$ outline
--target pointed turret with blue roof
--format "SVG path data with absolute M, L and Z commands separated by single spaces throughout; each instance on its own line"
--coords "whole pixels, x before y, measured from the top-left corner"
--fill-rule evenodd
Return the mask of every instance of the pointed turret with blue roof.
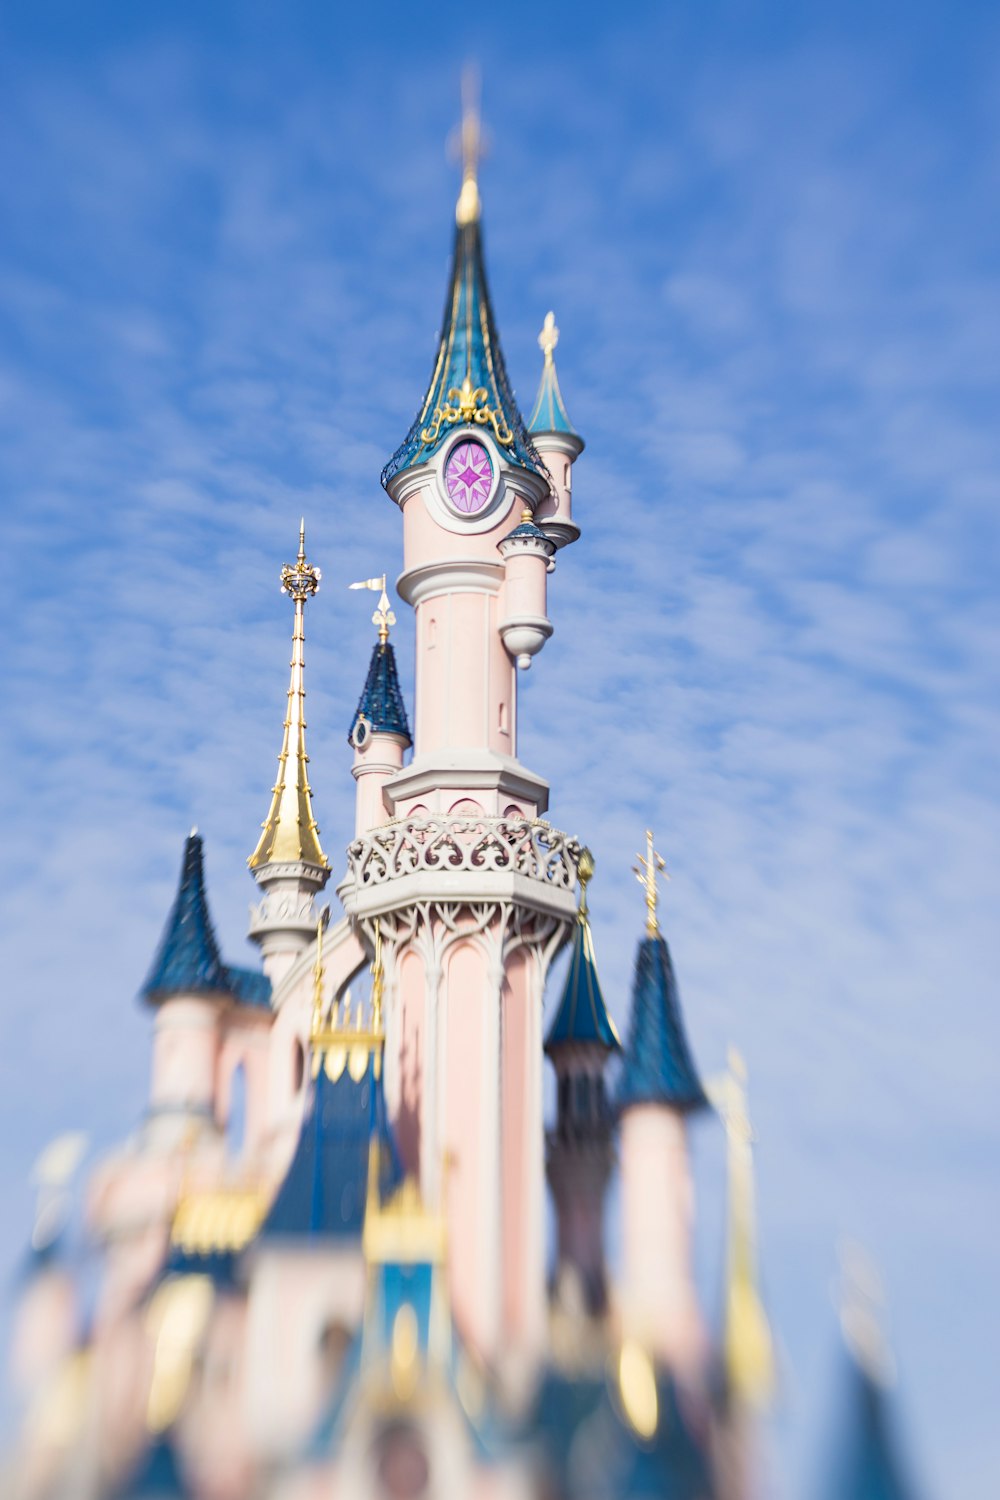
M 125 1482 L 115 1493 L 115 1500 L 185 1500 L 192 1492 L 186 1482 L 177 1458 L 174 1442 L 168 1434 L 161 1433 L 154 1436 Z
M 559 339 L 554 313 L 549 310 L 537 340 L 543 354 L 543 369 L 537 394 L 529 421 L 529 431 L 550 478 L 550 494 L 539 508 L 537 519 L 544 532 L 557 548 L 576 540 L 581 530 L 572 518 L 572 466 L 585 448 L 584 441 L 571 422 L 561 393 L 554 355 Z
M 654 847 L 652 832 L 647 829 L 645 855 L 640 855 L 635 871 L 646 897 L 646 934 L 639 947 L 633 988 L 631 1022 L 616 1099 L 620 1125 L 620 1153 L 624 1229 L 623 1324 L 626 1334 L 642 1343 L 656 1358 L 682 1380 L 703 1380 L 710 1350 L 693 1278 L 693 1196 L 687 1135 L 689 1115 L 708 1104 L 684 1034 L 673 964 L 658 925 L 658 877 L 665 872 L 665 863 Z
M 378 629 L 378 639 L 373 649 L 365 684 L 354 715 L 348 737 L 349 743 L 359 750 L 371 734 L 387 735 L 397 738 L 403 748 L 410 747 L 411 740 L 405 704 L 399 681 L 394 649 L 389 640 L 390 627 L 395 624 L 395 616 L 390 607 L 384 575 L 350 585 L 352 589 L 379 590 L 380 598 L 372 618 Z
M 603 1237 L 604 1199 L 613 1164 L 613 1123 L 604 1077 L 607 1060 L 622 1049 L 601 989 L 589 922 L 587 888 L 595 868 L 592 853 L 584 848 L 578 863 L 581 897 L 572 941 L 570 962 L 560 1002 L 544 1046 L 557 1075 L 557 1115 L 555 1127 L 547 1137 L 546 1169 L 557 1214 L 558 1236 L 556 1282 L 568 1276 L 576 1280 L 588 1311 L 599 1315 L 606 1306 L 606 1277 Z
M 150 970 L 140 992 L 141 997 L 156 1006 L 173 997 L 184 996 L 231 998 L 250 1006 L 270 1006 L 271 982 L 259 971 L 226 964 L 222 959 L 208 904 L 204 870 L 204 845 L 197 829 L 193 829 L 185 842 L 178 890 Z
M 683 1025 L 678 988 L 669 949 L 658 926 L 656 876 L 665 866 L 652 847 L 652 834 L 647 831 L 647 851 L 639 877 L 647 889 L 647 930 L 637 952 L 630 1029 L 617 1096 L 619 1112 L 638 1104 L 661 1104 L 684 1113 L 707 1107 L 708 1101 L 695 1066 Z
M 204 875 L 203 840 L 194 828 L 185 843 L 178 891 L 150 970 L 141 991 L 142 997 L 155 1003 L 177 994 L 229 996 L 230 988 L 226 967 L 222 960 L 208 907 Z
M 467 97 L 462 126 L 463 182 L 457 205 L 454 250 L 437 357 L 424 400 L 408 434 L 383 471 L 382 482 L 387 488 L 396 475 L 429 461 L 445 443 L 453 430 L 470 426 L 490 435 L 506 462 L 541 477 L 546 473 L 518 405 L 508 376 L 491 305 L 483 255 L 480 200 L 477 175 L 480 146 L 479 114 Z

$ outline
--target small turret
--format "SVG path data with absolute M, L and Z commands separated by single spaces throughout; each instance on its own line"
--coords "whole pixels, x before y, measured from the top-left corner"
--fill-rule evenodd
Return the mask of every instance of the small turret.
M 204 872 L 202 837 L 193 829 L 185 843 L 178 891 L 148 976 L 139 994 L 156 1010 L 150 1109 L 150 1117 L 173 1118 L 175 1131 L 185 1132 L 188 1122 L 211 1124 L 214 1119 L 221 1012 L 232 995 L 232 981 L 220 953 L 207 902 Z
M 531 659 L 543 646 L 554 628 L 547 616 L 547 575 L 556 545 L 532 520 L 531 510 L 526 507 L 522 513 L 520 523 L 497 544 L 504 559 L 503 617 L 499 626 L 500 635 L 508 652 L 522 671 L 530 667 Z
M 601 990 L 588 916 L 587 888 L 595 867 L 589 850 L 583 850 L 578 867 L 581 897 L 563 994 L 544 1046 L 557 1075 L 557 1122 L 547 1141 L 547 1174 L 558 1219 L 557 1282 L 567 1273 L 577 1277 L 588 1312 L 601 1313 L 607 1303 L 603 1239 L 604 1196 L 613 1164 L 613 1117 L 605 1087 L 605 1068 L 610 1057 L 622 1049 Z
M 550 475 L 552 489 L 537 511 L 537 522 L 558 549 L 579 538 L 581 528 L 572 520 L 572 465 L 586 446 L 569 419 L 560 389 L 554 356 L 559 337 L 553 311 L 548 311 L 538 340 L 543 356 L 543 371 L 528 428 L 537 450 Z
M 365 685 L 352 721 L 348 739 L 355 752 L 352 773 L 357 783 L 355 835 L 359 836 L 386 822 L 391 815 L 383 799 L 383 787 L 402 767 L 404 751 L 412 745 L 405 706 L 399 682 L 394 649 L 389 640 L 390 628 L 397 622 L 390 606 L 384 575 L 349 585 L 353 589 L 379 590 L 380 598 L 371 620 L 378 628 L 378 639 L 373 649 Z
M 282 567 L 281 588 L 294 602 L 293 651 L 281 750 L 271 804 L 256 847 L 247 862 L 265 897 L 251 912 L 250 938 L 260 945 L 269 978 L 278 979 L 310 941 L 318 921 L 314 899 L 329 878 L 329 865 L 319 840 L 319 832 L 312 809 L 305 738 L 304 689 L 304 606 L 319 589 L 321 571 L 306 561 L 303 521 L 300 528 L 297 562 Z
M 693 1199 L 686 1134 L 687 1115 L 708 1105 L 684 1035 L 674 973 L 667 945 L 659 931 L 657 876 L 666 869 L 647 830 L 645 853 L 636 872 L 646 892 L 647 930 L 637 954 L 630 1032 L 616 1101 L 620 1117 L 624 1246 L 622 1312 L 624 1329 L 682 1376 L 699 1372 L 706 1353 L 706 1341 L 693 1283 L 691 1242 Z

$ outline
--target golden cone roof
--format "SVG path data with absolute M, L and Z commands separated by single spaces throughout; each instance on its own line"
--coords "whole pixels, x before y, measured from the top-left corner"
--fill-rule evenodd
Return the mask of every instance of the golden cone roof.
M 319 841 L 319 830 L 312 811 L 305 737 L 306 723 L 304 711 L 304 608 L 306 600 L 317 592 L 321 576 L 320 570 L 306 561 L 303 523 L 300 527 L 299 551 L 295 564 L 286 564 L 281 571 L 282 590 L 292 597 L 294 604 L 293 648 L 283 738 L 270 808 L 257 846 L 247 862 L 252 870 L 268 864 L 304 862 L 326 870 L 330 866 Z

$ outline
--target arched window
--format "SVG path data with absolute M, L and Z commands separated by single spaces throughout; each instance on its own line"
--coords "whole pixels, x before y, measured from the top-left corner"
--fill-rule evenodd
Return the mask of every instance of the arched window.
M 293 1091 L 296 1095 L 303 1086 L 305 1071 L 305 1054 L 301 1040 L 296 1039 L 293 1046 L 292 1059 L 292 1083 Z

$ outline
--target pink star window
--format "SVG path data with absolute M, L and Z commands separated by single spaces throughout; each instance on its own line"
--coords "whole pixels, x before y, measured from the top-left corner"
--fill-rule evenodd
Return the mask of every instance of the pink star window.
M 458 443 L 450 453 L 444 471 L 444 482 L 448 497 L 457 510 L 465 514 L 473 514 L 481 510 L 489 500 L 493 479 L 492 464 L 487 450 L 481 443 L 471 440 Z

